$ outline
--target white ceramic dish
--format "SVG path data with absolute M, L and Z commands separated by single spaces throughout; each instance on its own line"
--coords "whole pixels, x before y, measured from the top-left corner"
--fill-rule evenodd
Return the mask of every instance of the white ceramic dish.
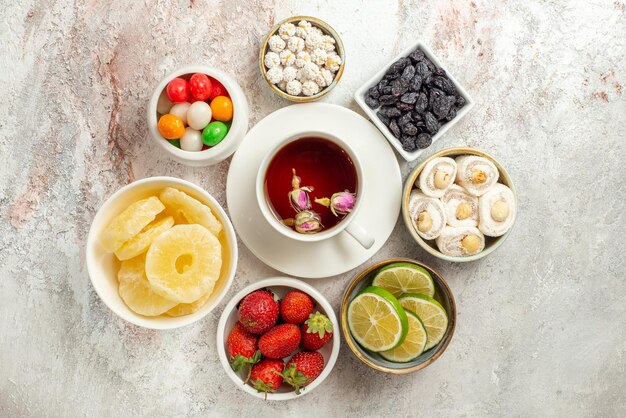
M 282 277 L 276 277 L 259 281 L 245 288 L 235 295 L 225 307 L 219 321 L 217 329 L 217 348 L 220 361 L 226 373 L 238 388 L 260 399 L 264 399 L 266 394 L 257 392 L 252 386 L 244 384 L 245 377 L 243 371 L 238 373 L 232 370 L 226 352 L 226 342 L 229 332 L 238 320 L 237 305 L 247 294 L 262 288 L 267 288 L 282 298 L 289 291 L 295 289 L 305 292 L 315 300 L 316 304 L 315 310 L 327 315 L 333 324 L 333 337 L 319 351 L 324 357 L 324 369 L 321 374 L 298 395 L 288 385 L 283 384 L 277 392 L 267 394 L 267 400 L 287 400 L 301 397 L 311 392 L 324 381 L 334 367 L 340 348 L 339 325 L 335 314 L 330 304 L 324 296 L 312 286 L 299 280 Z
M 365 113 L 384 135 L 389 142 L 404 159 L 410 162 L 416 160 L 427 148 L 409 152 L 405 151 L 398 140 L 376 115 L 376 110 L 371 109 L 365 102 L 365 96 L 368 90 L 379 82 L 392 64 L 401 58 L 405 57 L 417 49 L 421 50 L 436 66 L 444 69 L 447 75 L 454 84 L 459 94 L 464 97 L 466 104 L 458 112 L 456 117 L 451 121 L 443 125 L 439 131 L 432 138 L 433 145 L 440 138 L 453 126 L 461 120 L 471 109 L 474 105 L 474 102 L 467 92 L 434 54 L 428 46 L 421 41 L 420 40 L 408 47 L 390 61 L 379 71 L 359 88 L 354 95 L 355 100 Z
M 339 138 L 326 132 L 316 131 L 302 133 L 296 136 L 288 137 L 269 150 L 259 167 L 256 182 L 256 196 L 259 207 L 265 219 L 275 230 L 289 238 L 300 241 L 307 242 L 319 241 L 331 238 L 345 230 L 349 234 L 361 245 L 367 249 L 373 245 L 375 240 L 362 226 L 353 221 L 361 207 L 364 184 L 363 179 L 364 175 L 360 161 L 350 146 Z M 333 227 L 315 234 L 302 234 L 297 232 L 290 227 L 286 227 L 276 216 L 267 201 L 265 182 L 265 175 L 268 167 L 276 153 L 286 145 L 303 137 L 322 137 L 333 142 L 345 151 L 350 157 L 357 173 L 358 182 L 357 189 L 357 198 L 353 210 L 343 220 Z
M 238 255 L 236 235 L 226 213 L 216 200 L 202 188 L 185 180 L 169 177 L 152 177 L 136 181 L 120 189 L 107 199 L 97 212 L 92 222 L 87 240 L 86 253 L 87 268 L 92 283 L 98 295 L 109 308 L 122 319 L 142 327 L 154 329 L 171 329 L 181 327 L 197 321 L 212 311 L 223 298 L 232 284 L 236 270 Z M 155 317 L 148 317 L 137 314 L 128 308 L 118 293 L 117 273 L 119 269 L 119 262 L 114 255 L 103 248 L 99 240 L 102 231 L 115 216 L 135 201 L 156 194 L 165 187 L 174 187 L 185 192 L 209 206 L 224 227 L 219 238 L 222 245 L 223 264 L 220 277 L 210 299 L 201 309 L 189 315 L 177 317 L 162 315 Z
M 269 115 L 257 123 L 250 131 L 231 162 L 227 180 L 227 200 L 233 223 L 242 241 L 257 257 L 270 266 L 288 275 L 309 278 L 319 278 L 337 275 L 355 268 L 370 258 L 384 245 L 395 226 L 401 206 L 402 180 L 397 158 L 379 131 L 363 117 L 343 107 L 321 103 L 308 103 L 285 107 Z M 354 220 L 361 225 L 376 239 L 372 248 L 365 249 L 346 233 L 341 233 L 329 239 L 318 242 L 299 242 L 286 237 L 269 225 L 261 213 L 255 195 L 255 188 L 258 169 L 266 153 L 284 138 L 309 131 L 319 131 L 320 127 L 349 144 L 358 156 L 363 168 L 364 176 L 363 204 Z
M 207 66 L 195 65 L 179 69 L 167 75 L 154 90 L 147 108 L 147 120 L 149 131 L 155 143 L 174 159 L 183 164 L 196 167 L 216 164 L 227 158 L 234 153 L 245 136 L 248 129 L 249 117 L 249 110 L 247 100 L 241 88 L 231 76 L 219 70 Z M 157 107 L 158 101 L 161 94 L 171 80 L 177 77 L 199 73 L 203 73 L 220 81 L 229 93 L 233 104 L 233 119 L 227 136 L 217 145 L 206 150 L 194 152 L 180 149 L 172 145 L 162 137 L 157 127 L 158 120 Z

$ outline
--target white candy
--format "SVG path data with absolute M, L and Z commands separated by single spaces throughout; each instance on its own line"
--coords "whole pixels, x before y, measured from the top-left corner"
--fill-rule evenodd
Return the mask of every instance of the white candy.
M 308 28 L 312 27 L 311 23 L 306 20 L 302 19 L 298 24 L 298 27 L 307 28 Z
M 307 48 L 314 49 L 318 47 L 321 44 L 322 40 L 322 36 L 321 34 L 317 32 L 312 31 L 307 34 L 307 35 L 305 43 Z
M 179 103 L 172 106 L 168 113 L 169 113 L 176 116 L 180 118 L 185 126 L 189 125 L 188 124 L 188 111 L 191 105 L 191 103 L 187 102 L 182 102 L 184 103 Z
M 330 71 L 326 69 L 322 69 L 320 72 L 323 78 L 326 85 L 326 86 L 331 85 L 334 79 L 334 75 Z
M 301 74 L 303 78 L 309 79 L 312 80 L 316 78 L 319 75 L 320 71 L 319 66 L 312 62 L 308 63 L 306 63 L 301 70 Z
M 327 35 L 323 35 L 320 47 L 326 51 L 329 52 L 334 50 L 335 48 L 335 43 L 336 43 L 335 39 L 330 36 Z
M 291 23 L 283 23 L 279 28 L 278 32 L 281 38 L 285 40 L 286 40 L 295 35 L 296 31 L 296 26 Z
M 286 83 L 286 90 L 288 94 L 295 96 L 299 96 L 302 91 L 302 84 L 297 80 L 292 80 Z
M 321 36 L 322 38 L 323 34 L 322 30 L 314 26 L 311 27 L 306 29 L 307 33 L 307 35 L 312 34 L 320 35 L 319 36 L 321 42 Z
M 295 36 L 290 38 L 289 39 L 287 43 L 287 48 L 293 52 L 296 53 L 303 50 L 305 47 L 305 42 L 302 38 L 296 37 Z
M 290 66 L 294 64 L 296 60 L 296 55 L 291 51 L 287 49 L 287 50 L 282 51 L 279 55 L 281 62 L 282 66 Z
M 270 83 L 275 84 L 276 84 L 280 83 L 283 79 L 283 71 L 281 66 L 277 66 L 277 67 L 270 68 L 267 72 L 267 77 Z
M 189 108 L 187 112 L 187 119 L 189 127 L 190 127 L 196 130 L 201 130 L 205 128 L 211 121 L 212 113 L 211 109 L 208 103 L 203 101 L 195 101 Z
M 284 50 L 286 45 L 285 41 L 279 36 L 278 35 L 274 35 L 269 38 L 268 43 L 270 50 L 274 52 L 278 53 Z
M 169 112 L 172 107 L 172 103 L 167 96 L 165 88 L 159 97 L 157 104 L 157 112 L 162 115 L 165 114 L 169 113 Z
M 298 74 L 298 70 L 294 67 L 290 66 L 288 66 L 283 69 L 283 80 L 288 81 L 286 82 L 290 81 L 295 80 Z
M 321 88 L 313 81 L 310 80 L 305 82 L 302 85 L 302 93 L 306 96 L 311 96 L 317 94 Z
M 305 51 L 301 51 L 297 53 L 295 63 L 296 67 L 301 68 L 307 63 L 312 61 L 309 53 Z
M 307 34 L 307 28 L 302 27 L 298 26 L 295 31 L 295 36 L 302 38 L 302 39 L 306 38 Z
M 183 135 L 180 139 L 181 150 L 182 149 L 186 151 L 201 151 L 203 147 L 202 136 L 201 132 L 197 130 L 187 127 Z M 203 102 L 194 102 L 197 103 L 207 103 Z
M 283 80 L 276 85 L 280 88 L 280 89 L 284 91 L 286 90 L 287 82 L 284 80 Z
M 320 66 L 324 65 L 326 61 L 328 54 L 326 51 L 320 48 L 317 48 L 313 50 L 314 51 L 310 54 L 311 56 L 311 61 Z
M 341 63 L 341 59 L 338 54 L 332 52 L 328 54 L 325 65 L 326 69 L 330 70 L 332 72 L 337 72 Z
M 265 55 L 264 62 L 265 66 L 270 69 L 276 67 L 280 65 L 280 59 L 279 55 L 275 52 L 269 52 Z

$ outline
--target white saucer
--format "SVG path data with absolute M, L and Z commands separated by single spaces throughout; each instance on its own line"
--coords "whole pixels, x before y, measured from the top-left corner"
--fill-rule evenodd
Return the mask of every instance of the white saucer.
M 320 278 L 341 274 L 358 266 L 374 255 L 386 242 L 396 223 L 400 211 L 402 195 L 402 180 L 397 158 L 384 136 L 368 121 L 351 110 L 335 105 L 320 103 L 308 103 L 289 106 L 276 111 L 258 122 L 247 134 L 231 162 L 227 180 L 227 203 L 232 222 L 243 243 L 264 263 L 286 274 L 306 278 Z M 255 195 L 255 183 L 260 163 L 270 148 L 284 137 L 307 131 L 323 130 L 341 138 L 351 146 L 359 158 L 365 172 L 363 201 L 355 220 L 375 238 L 375 244 L 367 251 L 344 231 L 329 239 L 318 242 L 300 242 L 286 237 L 272 228 L 261 214 Z

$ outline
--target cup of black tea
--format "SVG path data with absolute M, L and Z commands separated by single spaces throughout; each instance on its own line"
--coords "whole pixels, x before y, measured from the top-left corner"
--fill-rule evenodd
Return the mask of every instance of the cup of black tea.
M 328 133 L 315 131 L 302 133 L 288 137 L 268 152 L 260 166 L 256 183 L 257 200 L 261 211 L 269 224 L 280 233 L 292 239 L 308 242 L 319 241 L 333 237 L 344 230 L 365 248 L 369 249 L 374 244 L 374 238 L 354 220 L 361 204 L 363 195 L 362 168 L 356 155 L 350 146 L 338 137 Z

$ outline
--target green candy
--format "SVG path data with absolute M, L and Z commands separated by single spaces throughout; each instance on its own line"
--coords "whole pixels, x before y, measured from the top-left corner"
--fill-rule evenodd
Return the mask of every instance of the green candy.
M 224 123 L 220 121 L 215 121 L 208 124 L 204 129 L 202 133 L 202 140 L 205 145 L 210 146 L 214 146 L 221 142 L 228 133 L 228 126 Z
M 168 140 L 169 143 L 174 146 L 180 149 L 181 147 L 179 138 L 174 140 Z

